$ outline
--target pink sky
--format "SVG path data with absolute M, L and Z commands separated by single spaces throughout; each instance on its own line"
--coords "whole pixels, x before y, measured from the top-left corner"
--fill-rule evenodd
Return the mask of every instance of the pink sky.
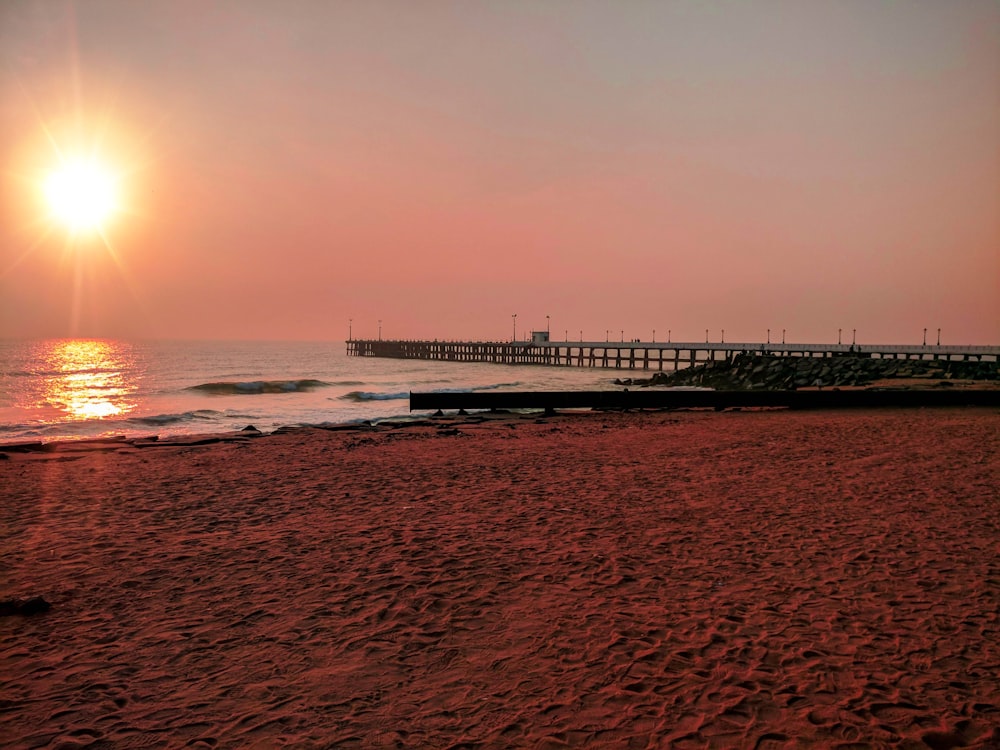
M 352 318 L 354 335 L 395 337 L 497 339 L 510 337 L 514 312 L 521 332 L 551 324 L 555 337 L 603 339 L 607 330 L 627 338 L 689 339 L 761 340 L 786 328 L 789 341 L 826 342 L 856 328 L 858 343 L 918 343 L 925 327 L 945 343 L 1000 344 L 1000 5 L 994 0 L 917 0 L 905 3 L 763 1 L 757 2 L 368 2 L 5 0 L 0 10 L 0 337 L 79 336 L 224 339 L 345 339 Z M 36 183 L 55 160 L 52 145 L 96 150 L 122 174 L 123 211 L 105 226 L 106 239 L 71 240 L 42 216 Z

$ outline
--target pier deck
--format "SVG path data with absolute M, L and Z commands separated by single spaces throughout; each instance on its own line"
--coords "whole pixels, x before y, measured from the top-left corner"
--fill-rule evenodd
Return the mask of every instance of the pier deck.
M 781 356 L 819 357 L 854 356 L 878 358 L 999 361 L 1000 346 L 934 345 L 899 345 L 795 344 L 749 342 L 590 342 L 582 341 L 508 342 L 350 339 L 346 342 L 348 356 L 433 360 L 453 362 L 484 362 L 518 365 L 537 365 L 638 370 L 675 370 L 709 361 L 726 360 L 742 352 L 758 352 Z

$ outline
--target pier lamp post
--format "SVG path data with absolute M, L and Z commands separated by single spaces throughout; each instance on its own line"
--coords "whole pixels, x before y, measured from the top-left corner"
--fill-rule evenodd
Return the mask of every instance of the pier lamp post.
M 709 331 L 707 328 L 705 331 L 706 341 L 707 344 L 709 341 Z
M 621 333 L 621 342 L 624 343 L 624 332 L 622 328 Z
M 564 332 L 564 341 L 568 341 L 568 330 L 567 328 Z
M 652 334 L 652 343 L 655 343 L 655 329 L 653 329 Z
M 768 327 L 767 332 L 767 343 L 770 344 L 770 330 Z
M 785 329 L 782 329 L 782 343 L 784 346 L 785 342 Z
M 349 335 L 348 339 L 349 341 L 353 340 L 352 333 L 352 327 L 353 319 L 349 317 Z
M 517 314 L 512 314 L 513 328 L 513 335 L 512 342 L 516 342 L 517 338 L 516 335 L 516 320 Z
M 841 343 L 841 335 L 842 329 L 838 328 L 838 345 L 842 344 Z
M 926 346 L 926 340 L 927 328 L 924 328 L 923 331 L 923 345 Z
M 546 315 L 547 327 L 545 332 L 550 333 L 550 316 Z
M 856 344 L 856 329 L 852 329 L 852 346 Z
M 937 330 L 937 346 L 940 346 L 940 338 L 941 330 L 939 327 Z
M 382 320 L 378 320 L 378 340 L 381 341 L 382 337 Z
M 721 329 L 721 335 L 720 342 L 723 343 L 724 343 L 724 333 L 725 333 L 724 329 Z
M 583 341 L 583 332 L 584 331 L 580 330 L 580 338 L 581 344 Z
M 610 330 L 608 329 L 606 329 L 606 343 L 609 343 L 610 339 L 609 338 L 610 334 Z
M 672 333 L 671 329 L 668 329 L 668 343 L 672 342 L 671 341 L 671 333 Z

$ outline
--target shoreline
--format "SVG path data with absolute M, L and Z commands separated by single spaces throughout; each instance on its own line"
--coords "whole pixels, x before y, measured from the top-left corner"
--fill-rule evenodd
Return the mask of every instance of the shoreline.
M 0 510 L 0 598 L 41 596 L 52 605 L 48 613 L 0 617 L 0 723 L 27 748 L 96 742 L 119 746 L 230 748 L 290 744 L 300 747 L 790 747 L 855 743 L 912 748 L 993 747 L 1000 739 L 996 600 L 1000 595 L 997 409 L 677 411 L 447 418 L 400 429 L 300 428 L 212 443 L 17 454 L 0 464 L 8 499 Z
M 735 412 L 813 410 L 929 409 L 941 410 L 962 409 L 997 410 L 992 404 L 977 403 L 964 405 L 927 403 L 918 405 L 896 404 L 888 400 L 885 404 L 805 406 L 792 409 L 785 405 L 772 405 L 676 406 L 638 406 L 633 409 L 613 407 L 578 407 L 560 408 L 553 412 L 540 407 L 484 409 L 480 408 L 439 410 L 433 413 L 415 415 L 411 413 L 392 416 L 328 423 L 283 425 L 269 431 L 261 431 L 252 424 L 235 430 L 159 434 L 150 432 L 146 434 L 117 433 L 108 435 L 73 437 L 60 436 L 50 439 L 16 439 L 10 442 L 0 442 L 0 460 L 12 454 L 47 453 L 66 451 L 111 450 L 126 446 L 142 448 L 209 444 L 247 440 L 299 430 L 362 431 L 394 430 L 452 423 L 456 424 L 539 418 L 576 417 L 592 414 L 628 413 L 633 410 L 642 413 L 678 413 L 708 411 Z M 932 391 L 938 390 L 919 383 L 882 381 L 866 387 L 834 387 L 827 392 L 843 391 L 847 394 L 860 391 L 879 391 L 890 396 L 895 392 Z M 974 381 L 957 385 L 956 392 L 981 391 L 1000 391 L 1000 387 L 993 382 Z M 807 393 L 823 389 L 803 388 L 798 390 Z M 681 393 L 690 389 L 682 388 Z

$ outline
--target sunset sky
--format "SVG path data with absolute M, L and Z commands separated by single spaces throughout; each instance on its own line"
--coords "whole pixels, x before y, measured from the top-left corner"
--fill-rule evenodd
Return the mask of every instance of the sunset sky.
M 354 335 L 395 337 L 509 339 L 515 312 L 519 332 L 551 326 L 554 338 L 648 337 L 683 339 L 761 340 L 786 328 L 790 341 L 828 342 L 856 328 L 858 343 L 911 343 L 942 329 L 942 343 L 1000 344 L 1000 3 L 994 0 L 684 2 L 667 0 L 412 1 L 2 0 L 0 18 L 0 337 L 86 336 L 193 339 L 344 339 L 351 319 Z M 83 159 L 114 183 L 115 197 L 97 226 L 73 226 L 52 202 L 52 174 Z

